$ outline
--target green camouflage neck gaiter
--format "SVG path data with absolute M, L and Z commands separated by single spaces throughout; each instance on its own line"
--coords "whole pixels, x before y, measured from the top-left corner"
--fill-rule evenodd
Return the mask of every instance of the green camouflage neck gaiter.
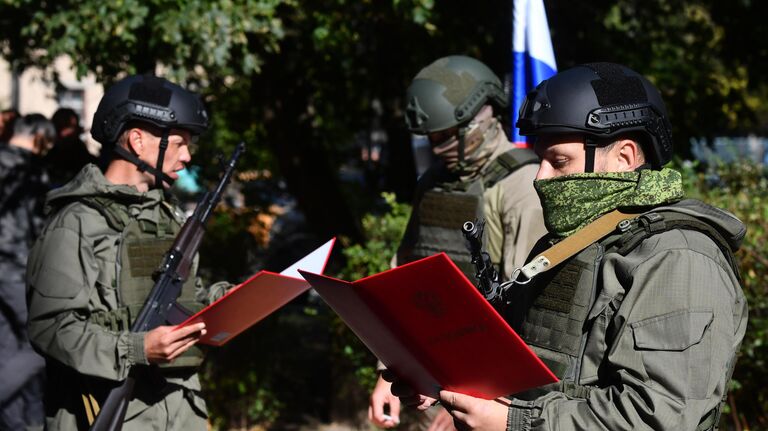
M 550 233 L 560 237 L 567 237 L 604 214 L 618 208 L 656 206 L 681 200 L 683 196 L 681 173 L 670 169 L 658 171 L 645 169 L 639 171 L 615 173 L 581 173 L 535 181 L 534 185 L 541 200 L 546 226 Z

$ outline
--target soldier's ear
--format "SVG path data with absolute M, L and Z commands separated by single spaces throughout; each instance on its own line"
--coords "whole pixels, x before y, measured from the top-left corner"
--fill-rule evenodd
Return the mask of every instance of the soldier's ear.
M 138 128 L 132 128 L 126 131 L 127 135 L 126 143 L 129 150 L 135 154 L 141 156 L 145 150 L 146 144 L 146 138 L 143 131 Z
M 643 155 L 639 144 L 634 139 L 621 139 L 615 143 L 614 146 L 610 152 L 610 157 L 614 158 L 616 168 L 615 171 L 624 172 L 634 171 L 639 166 L 643 164 Z

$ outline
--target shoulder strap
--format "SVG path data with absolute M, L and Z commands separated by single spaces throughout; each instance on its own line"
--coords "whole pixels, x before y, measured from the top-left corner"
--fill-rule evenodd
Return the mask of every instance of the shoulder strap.
M 513 148 L 500 155 L 494 159 L 482 177 L 484 187 L 489 188 L 508 176 L 524 165 L 538 163 L 538 158 L 533 151 L 527 149 L 517 148 Z
M 644 214 L 638 217 L 618 240 L 617 245 L 619 254 L 626 255 L 639 245 L 643 240 L 653 235 L 670 230 L 679 229 L 691 230 L 703 233 L 713 240 L 725 257 L 740 283 L 741 279 L 736 258 L 728 242 L 715 227 L 691 215 L 674 211 L 659 211 Z
M 78 201 L 100 213 L 105 219 L 110 227 L 121 232 L 129 224 L 130 218 L 125 208 L 125 206 L 113 200 L 100 197 L 86 197 L 78 200 Z
M 615 210 L 600 217 L 572 235 L 567 237 L 535 257 L 519 271 L 529 279 L 558 265 L 573 256 L 617 229 L 623 229 L 630 224 L 629 219 L 634 218 L 638 213 Z

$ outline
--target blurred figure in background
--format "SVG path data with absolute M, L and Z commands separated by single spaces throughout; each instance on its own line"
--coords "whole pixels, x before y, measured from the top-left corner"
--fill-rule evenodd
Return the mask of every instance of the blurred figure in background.
M 48 181 L 41 155 L 53 142 L 55 135 L 53 124 L 40 114 L 29 114 L 15 121 L 14 132 L 8 141 L 0 143 L 0 274 L 0 377 L 0 430 L 42 429 L 44 417 L 42 402 L 44 360 L 31 347 L 26 330 L 27 314 L 24 277 L 29 249 L 42 226 L 44 197 L 48 189 Z
M 69 108 L 59 108 L 51 118 L 56 131 L 56 139 L 53 147 L 46 156 L 46 161 L 51 180 L 51 186 L 55 188 L 67 183 L 86 165 L 90 163 L 96 163 L 96 157 L 91 154 L 80 137 L 83 131 L 80 125 L 78 116 L 75 111 Z
M 20 116 L 19 112 L 14 109 L 7 109 L 0 112 L 0 142 L 8 142 L 13 134 L 13 128 L 15 120 Z

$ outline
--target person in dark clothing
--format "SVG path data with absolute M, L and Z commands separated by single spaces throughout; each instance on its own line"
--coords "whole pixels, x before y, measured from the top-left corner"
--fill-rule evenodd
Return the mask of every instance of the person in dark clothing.
M 32 114 L 20 118 L 15 122 L 14 133 L 8 141 L 0 143 L 0 273 L 4 275 L 0 279 L 0 430 L 41 429 L 43 424 L 44 415 L 42 404 L 43 377 L 44 360 L 31 348 L 26 329 L 27 315 L 24 279 L 29 248 L 42 227 L 44 198 L 48 188 L 48 179 L 40 153 L 52 143 L 55 135 L 54 126 L 41 114 Z
M 79 118 L 76 112 L 69 108 L 59 108 L 51 118 L 56 131 L 56 139 L 53 147 L 46 156 L 46 160 L 51 180 L 52 187 L 56 188 L 68 182 L 86 165 L 90 163 L 96 163 L 97 159 L 88 150 L 85 144 L 80 138 L 82 130 L 79 123 Z

